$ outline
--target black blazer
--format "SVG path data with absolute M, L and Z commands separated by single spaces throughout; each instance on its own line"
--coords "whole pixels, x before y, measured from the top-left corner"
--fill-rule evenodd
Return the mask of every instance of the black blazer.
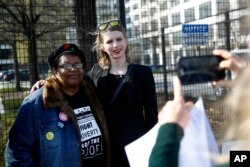
M 127 159 L 124 147 L 125 146 L 143 135 L 148 131 L 156 124 L 158 111 L 157 106 L 157 102 L 154 79 L 151 69 L 149 67 L 136 64 L 130 64 L 128 67 L 128 71 L 133 67 L 131 71 L 128 79 L 124 84 L 120 92 L 117 97 L 112 104 L 110 102 L 119 82 L 120 78 L 117 78 L 113 75 L 109 75 L 109 71 L 101 69 L 99 65 L 95 64 L 91 70 L 88 73 L 89 76 L 96 85 L 100 95 L 104 108 L 105 118 L 106 116 L 110 136 L 111 150 L 111 166 L 113 167 L 119 166 L 128 167 L 129 165 L 128 159 Z

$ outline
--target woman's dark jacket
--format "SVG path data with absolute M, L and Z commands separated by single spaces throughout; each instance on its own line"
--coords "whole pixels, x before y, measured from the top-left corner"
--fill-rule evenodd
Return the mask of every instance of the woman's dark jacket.
M 107 120 L 108 128 L 110 133 L 112 158 L 111 162 L 116 161 L 115 164 L 121 164 L 126 167 L 128 162 L 126 159 L 126 155 L 124 150 L 124 146 L 145 134 L 148 131 L 156 124 L 158 111 L 157 102 L 154 79 L 151 69 L 149 67 L 137 64 L 129 64 L 127 72 L 133 66 L 132 70 L 128 78 L 117 97 L 111 105 L 110 102 L 115 91 L 118 86 L 119 82 L 113 83 L 117 80 L 113 79 L 116 78 L 110 74 L 108 70 L 104 70 L 96 63 L 92 68 L 87 74 L 97 87 L 100 98 L 104 107 L 104 112 Z M 117 166 L 112 163 L 112 166 Z
M 71 107 L 65 99 L 58 83 L 53 77 L 47 79 L 44 89 L 40 89 L 32 93 L 24 99 L 16 119 L 10 131 L 8 144 L 5 152 L 6 166 L 19 166 L 42 167 L 81 167 L 81 155 L 79 129 L 78 124 L 77 126 L 75 116 Z M 103 148 L 106 161 L 105 167 L 109 167 L 110 152 L 109 147 L 109 138 L 107 126 L 101 104 L 96 96 L 94 87 L 87 81 L 83 80 L 80 86 L 84 91 L 92 109 L 93 114 L 101 129 L 103 138 Z M 59 112 L 63 112 L 69 117 L 68 121 L 61 121 L 59 118 Z M 48 136 L 45 135 L 49 132 L 53 132 L 53 140 L 49 140 Z

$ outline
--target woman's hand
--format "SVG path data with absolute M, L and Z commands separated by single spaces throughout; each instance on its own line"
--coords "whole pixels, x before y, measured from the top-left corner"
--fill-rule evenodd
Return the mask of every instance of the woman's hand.
M 46 80 L 40 80 L 36 82 L 32 87 L 30 92 L 32 92 L 40 88 L 45 84 Z
M 190 102 L 185 103 L 184 96 L 183 98 L 182 87 L 179 78 L 176 76 L 175 75 L 173 79 L 174 91 L 174 99 L 170 101 L 167 102 L 158 115 L 158 120 L 160 124 L 169 123 L 175 123 L 179 124 L 183 129 L 185 127 L 190 119 L 190 111 L 194 103 Z
M 214 49 L 213 54 L 217 56 L 220 56 L 225 59 L 219 64 L 219 68 L 222 69 L 228 69 L 235 73 L 236 75 L 240 73 L 246 66 L 247 65 L 245 61 L 236 56 L 235 56 L 231 53 L 225 50 L 215 50 Z M 212 83 L 216 86 L 227 87 L 232 87 L 233 83 L 231 80 L 222 80 Z

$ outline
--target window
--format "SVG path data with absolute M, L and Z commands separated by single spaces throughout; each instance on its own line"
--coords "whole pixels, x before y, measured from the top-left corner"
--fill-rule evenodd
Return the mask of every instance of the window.
M 127 24 L 131 23 L 131 18 L 129 17 L 126 18 L 126 23 L 129 23 Z
M 153 64 L 158 65 L 160 64 L 159 59 L 159 54 L 155 53 L 153 53 Z
M 195 55 L 195 51 L 192 47 L 192 49 L 187 49 L 186 52 L 186 56 L 194 56 Z
M 208 38 L 212 39 L 214 35 L 214 29 L 213 25 L 209 25 L 209 33 L 208 31 L 209 35 L 208 33 Z
M 160 7 L 160 11 L 162 11 L 166 9 L 168 9 L 167 1 L 165 0 L 166 1 L 162 0 L 159 2 Z
M 173 61 L 175 65 L 177 63 L 177 59 L 181 56 L 182 56 L 182 51 L 180 50 L 176 50 L 178 51 L 174 51 L 173 54 Z
M 156 8 L 150 8 L 150 15 L 152 16 L 157 13 Z
M 134 4 L 132 7 L 132 9 L 138 9 L 138 4 Z
M 217 5 L 217 13 L 219 14 L 223 13 L 229 9 L 229 4 L 230 4 L 228 0 L 218 0 L 216 1 Z
M 130 11 L 130 7 L 127 7 L 126 10 L 127 13 L 131 12 Z
M 11 49 L 0 49 L 0 59 L 9 59 L 11 56 Z
M 240 35 L 248 35 L 249 34 L 249 30 L 247 21 L 247 17 L 242 17 L 242 19 L 241 17 L 239 21 L 240 31 Z
M 181 31 L 177 31 L 179 32 L 174 32 L 173 35 L 173 44 L 176 45 L 182 44 L 182 38 Z
M 164 34 L 165 45 L 167 46 L 170 45 L 170 39 L 169 34 Z
M 195 19 L 195 15 L 194 6 L 193 8 L 185 9 L 185 22 L 188 22 L 196 20 Z
M 158 36 L 156 37 L 152 37 L 151 39 L 152 43 L 154 46 L 158 46 L 159 44 L 159 40 Z
M 239 6 L 239 8 L 245 8 L 247 6 L 248 2 L 248 0 L 238 0 Z
M 143 46 L 146 46 L 144 47 L 149 48 L 150 46 L 151 40 L 148 38 L 143 38 Z
M 180 17 L 180 13 L 178 12 L 179 13 L 174 13 L 172 16 L 172 25 L 176 25 L 181 23 Z
M 132 32 L 131 28 L 127 28 L 127 31 L 126 29 L 128 36 L 128 37 L 132 37 Z
M 171 5 L 172 7 L 177 5 L 180 4 L 180 0 L 171 0 L 170 3 L 171 1 Z
M 142 30 L 143 33 L 149 31 L 149 27 L 148 23 L 142 23 L 142 28 L 141 26 Z
M 225 27 L 225 23 L 219 23 L 217 29 L 218 27 L 218 37 L 225 37 L 225 33 L 226 31 Z
M 139 15 L 135 15 L 134 17 L 134 21 L 138 21 L 139 19 Z
M 134 36 L 138 35 L 139 31 L 140 31 L 139 26 L 135 25 L 137 26 L 134 26 L 133 36 L 136 35 Z
M 148 15 L 147 11 L 143 11 L 142 13 L 142 17 L 147 17 Z
M 163 16 L 160 18 L 161 22 L 161 27 L 168 27 L 168 16 Z
M 153 20 L 151 23 L 151 30 L 154 31 L 158 30 L 158 24 L 157 20 Z
M 150 64 L 150 56 L 151 55 L 148 54 L 144 55 L 144 64 Z
M 211 9 L 211 2 L 207 2 L 202 4 L 199 6 L 199 13 L 200 19 L 205 18 L 211 16 L 211 12 L 212 14 Z

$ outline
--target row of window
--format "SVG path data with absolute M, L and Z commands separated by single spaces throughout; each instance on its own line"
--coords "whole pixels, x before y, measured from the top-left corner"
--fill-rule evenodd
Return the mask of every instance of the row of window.
M 212 5 L 211 0 L 200 5 L 199 6 L 199 11 L 198 16 L 196 16 L 195 7 L 187 8 L 189 9 L 184 9 L 184 21 L 185 23 L 193 21 L 200 19 L 206 18 L 212 16 Z M 216 0 L 217 14 L 219 14 L 223 13 L 229 9 L 229 0 Z M 172 26 L 177 25 L 181 23 L 181 12 L 175 12 L 177 13 L 173 13 L 171 17 L 172 19 Z M 157 13 L 157 9 L 155 8 L 149 8 L 151 9 L 142 12 L 141 14 L 142 18 L 146 18 L 150 16 L 152 16 Z M 161 24 L 168 26 L 168 16 L 162 16 L 161 20 Z M 135 21 L 139 21 L 139 15 L 135 15 L 133 19 Z M 167 4 L 168 3 L 163 3 L 160 7 L 162 10 L 166 10 L 168 8 L 164 8 L 164 6 L 163 4 Z M 179 1 L 170 1 L 174 4 L 179 4 Z M 131 19 L 128 18 L 127 23 L 131 23 Z M 138 9 L 137 5 L 134 9 Z M 243 2 L 239 3 L 242 4 L 243 4 Z M 245 0 L 240 0 L 243 1 Z
M 161 11 L 164 10 L 168 9 L 181 4 L 181 1 L 179 0 L 161 0 L 159 1 L 158 1 L 160 8 Z M 229 2 L 229 0 L 216 0 L 218 10 L 217 8 L 218 13 L 219 12 L 222 10 L 223 11 L 227 9 Z M 240 8 L 245 7 L 248 0 L 237 0 L 236 3 L 238 3 Z M 146 5 L 147 3 L 151 3 L 156 1 L 154 0 L 142 0 L 141 5 L 142 3 L 142 6 Z M 131 8 L 133 10 L 135 10 L 139 8 L 139 4 L 138 3 L 134 4 Z M 183 0 L 184 3 L 187 2 L 191 1 L 189 0 Z M 127 0 L 127 2 L 128 4 L 130 0 Z M 126 9 L 129 10 L 130 10 L 130 8 Z
M 245 35 L 245 37 L 248 33 L 247 25 L 243 17 L 242 19 L 232 21 L 230 24 L 231 28 L 230 32 L 231 36 L 230 39 L 237 39 L 237 36 Z M 221 22 L 215 25 L 209 25 L 208 35 L 207 33 L 206 35 L 210 42 L 213 41 L 213 40 L 215 36 L 219 38 L 225 38 L 227 35 L 226 27 L 226 23 L 225 22 Z M 165 44 L 168 45 L 172 44 L 173 45 L 179 45 L 183 44 L 183 36 L 182 31 L 178 31 L 166 34 L 165 35 Z M 153 44 L 155 45 L 159 45 L 159 37 L 151 37 L 143 40 L 143 46 L 148 45 L 149 47 Z M 137 33 L 138 33 L 139 35 L 140 31 L 138 27 L 133 27 L 135 31 L 130 31 L 132 30 L 128 29 L 128 35 L 132 37 L 134 35 Z M 148 23 L 146 23 L 141 26 L 145 28 L 142 30 L 146 32 L 145 26 L 146 27 L 150 26 L 148 24 Z M 233 28 L 236 26 L 239 26 L 237 29 Z M 239 28 L 240 31 L 239 32 L 238 29 Z M 234 29 L 236 30 L 238 31 L 236 31 L 234 31 Z

